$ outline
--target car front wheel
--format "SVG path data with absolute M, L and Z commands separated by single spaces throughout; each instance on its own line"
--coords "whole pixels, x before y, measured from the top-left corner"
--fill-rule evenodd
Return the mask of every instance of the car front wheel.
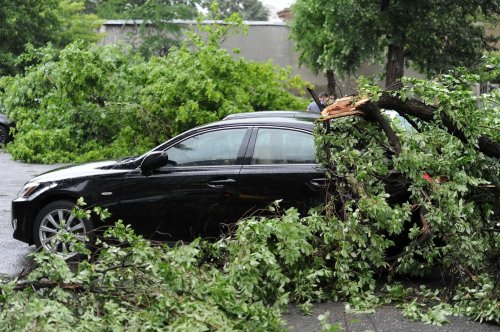
M 88 244 L 93 243 L 95 237 L 93 233 L 93 224 L 91 219 L 82 219 L 76 216 L 72 211 L 76 204 L 70 201 L 60 200 L 46 205 L 38 214 L 35 220 L 33 231 L 34 240 L 37 247 L 48 251 L 67 259 L 77 256 L 77 254 L 73 249 L 72 243 L 79 241 Z

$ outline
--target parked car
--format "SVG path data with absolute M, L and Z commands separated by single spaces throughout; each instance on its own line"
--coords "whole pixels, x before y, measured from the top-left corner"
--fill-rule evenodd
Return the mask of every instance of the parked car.
M 0 113 L 0 146 L 2 146 L 6 144 L 10 139 L 9 132 L 10 134 L 10 129 L 12 125 L 12 123 L 8 118 L 6 115 L 1 112 Z
M 324 173 L 316 163 L 313 132 L 314 118 L 302 119 L 291 117 L 272 117 L 265 115 L 257 118 L 255 114 L 217 122 L 192 129 L 162 144 L 141 156 L 128 158 L 118 161 L 104 161 L 63 168 L 40 175 L 27 182 L 17 198 L 12 203 L 12 222 L 15 239 L 59 253 L 68 251 L 67 245 L 58 240 L 60 234 L 73 233 L 81 242 L 86 237 L 94 238 L 94 230 L 101 225 L 96 220 L 81 220 L 71 213 L 78 198 L 83 197 L 88 206 L 100 206 L 108 209 L 113 214 L 110 222 L 120 219 L 145 236 L 170 241 L 189 241 L 196 237 L 216 237 L 226 230 L 225 225 L 234 223 L 240 218 L 264 209 L 273 201 L 281 199 L 283 207 L 296 206 L 302 213 L 324 201 Z

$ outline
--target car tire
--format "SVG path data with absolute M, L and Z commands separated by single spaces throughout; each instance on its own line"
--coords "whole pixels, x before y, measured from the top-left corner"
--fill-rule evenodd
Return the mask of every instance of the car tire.
M 2 146 L 6 144 L 9 140 L 9 131 L 7 127 L 3 125 L 0 125 L 0 146 Z
M 67 200 L 59 200 L 51 203 L 42 208 L 35 218 L 33 229 L 33 236 L 36 247 L 52 252 L 66 259 L 78 258 L 78 254 L 70 249 L 70 245 L 57 239 L 56 235 L 62 235 L 66 233 L 72 233 L 80 241 L 85 242 L 89 248 L 95 241 L 94 226 L 91 218 L 87 219 L 81 219 L 77 217 L 72 213 L 75 203 Z

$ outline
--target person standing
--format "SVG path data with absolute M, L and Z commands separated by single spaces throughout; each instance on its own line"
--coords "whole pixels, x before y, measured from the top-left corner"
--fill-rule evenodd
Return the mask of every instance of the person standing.
M 321 106 L 319 105 L 314 101 L 308 105 L 306 110 L 307 112 L 318 113 L 318 115 L 321 111 L 321 107 L 323 107 L 324 106 L 324 102 L 328 99 L 328 94 L 324 92 L 323 92 L 319 94 L 319 99 Z

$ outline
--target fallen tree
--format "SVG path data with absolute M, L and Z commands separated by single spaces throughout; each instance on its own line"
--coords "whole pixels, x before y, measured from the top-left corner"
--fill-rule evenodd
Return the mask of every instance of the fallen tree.
M 406 118 L 409 115 L 426 122 L 431 122 L 439 118 L 443 127 L 447 129 L 449 133 L 460 139 L 465 144 L 469 144 L 469 141 L 465 134 L 450 116 L 444 111 L 439 114 L 436 106 L 426 104 L 421 101 L 413 99 L 409 100 L 403 100 L 397 96 L 393 95 L 385 91 L 375 103 L 368 99 L 364 99 L 357 101 L 353 101 L 354 96 L 341 98 L 337 100 L 332 104 L 325 108 L 323 115 L 323 121 L 354 115 L 368 115 L 375 119 L 388 136 L 395 150 L 399 150 L 399 143 L 391 132 L 387 130 L 389 124 L 376 115 L 383 109 L 395 110 L 402 116 Z M 477 149 L 489 157 L 500 158 L 500 143 L 494 141 L 491 137 L 485 136 L 479 136 Z M 416 128 L 415 122 L 412 122 L 414 127 Z
M 500 312 L 500 224 L 499 191 L 500 175 L 499 154 L 500 148 L 498 94 L 474 96 L 471 90 L 471 75 L 466 74 L 459 76 L 444 75 L 432 81 L 408 80 L 405 88 L 396 92 L 387 92 L 368 84 L 362 84 L 359 94 L 334 101 L 323 109 L 321 119 L 325 124 L 318 132 L 317 140 L 319 157 L 330 179 L 327 214 L 344 227 L 342 237 L 349 240 L 339 243 L 337 250 L 350 252 L 351 256 L 337 256 L 336 266 L 342 266 L 343 283 L 357 282 L 369 290 L 374 271 L 384 271 L 392 275 L 400 274 L 427 275 L 438 268 L 447 281 L 447 299 L 468 304 L 470 312 L 475 318 L 498 321 Z M 412 129 L 402 130 L 398 123 L 383 115 L 381 109 L 395 110 L 411 123 Z M 475 295 L 480 293 L 484 299 Z

